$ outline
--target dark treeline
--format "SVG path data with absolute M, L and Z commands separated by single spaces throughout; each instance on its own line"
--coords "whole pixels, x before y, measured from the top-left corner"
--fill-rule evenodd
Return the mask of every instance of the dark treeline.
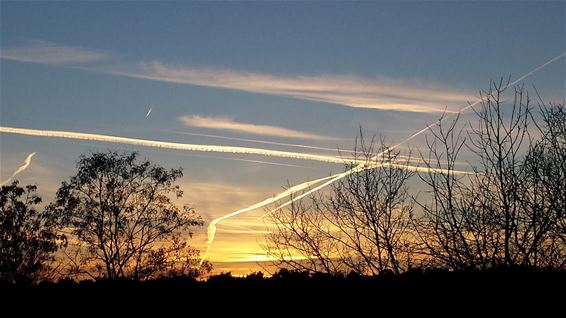
M 565 281 L 566 257 L 566 110 L 563 105 L 544 104 L 541 97 L 534 108 L 527 92 L 516 86 L 511 99 L 502 99 L 507 86 L 500 82 L 481 92 L 482 102 L 474 109 L 477 120 L 462 124 L 459 118 L 440 120 L 427 136 L 425 149 L 405 153 L 359 135 L 353 157 L 345 157 L 346 170 L 357 169 L 334 184 L 329 192 L 315 193 L 269 215 L 269 233 L 263 246 L 278 271 L 268 278 L 259 273 L 238 279 L 226 274 L 212 275 L 205 281 L 196 280 L 210 273 L 212 266 L 207 262 L 200 263 L 199 251 L 189 245 L 191 230 L 205 224 L 190 206 L 179 207 L 174 202 L 184 194 L 176 182 L 182 175 L 182 169 L 167 169 L 139 158 L 137 153 L 96 153 L 81 156 L 77 163 L 77 173 L 62 183 L 53 202 L 40 209 L 41 200 L 34 185 L 22 187 L 16 181 L 0 189 L 0 281 L 3 288 L 31 292 L 59 291 L 63 292 L 131 289 L 142 291 L 150 287 L 200 291 L 206 296 L 213 292 L 231 292 L 233 288 L 290 290 L 307 288 L 321 293 L 358 291 L 368 288 L 380 295 L 409 291 L 418 294 L 429 291 L 467 293 L 480 287 L 490 294 L 489 286 L 504 286 L 507 291 L 519 293 L 533 287 L 528 293 L 542 289 L 547 284 Z M 461 153 L 467 149 L 472 157 L 471 168 L 460 171 Z M 419 180 L 426 190 L 418 195 L 409 192 L 409 184 Z
M 234 277 L 227 273 L 212 276 L 206 281 L 185 277 L 149 279 L 141 282 L 128 279 L 111 279 L 77 281 L 63 280 L 57 283 L 45 282 L 34 285 L 2 285 L 4 308 L 18 308 L 19 312 L 53 312 L 59 315 L 76 314 L 77 310 L 83 312 L 107 314 L 111 308 L 113 315 L 123 312 L 129 315 L 137 313 L 150 314 L 155 312 L 162 316 L 166 313 L 177 314 L 185 308 L 198 312 L 263 314 L 275 310 L 288 314 L 297 312 L 319 314 L 326 313 L 351 315 L 355 313 L 382 315 L 390 312 L 407 314 L 411 312 L 454 315 L 470 315 L 536 313 L 537 317 L 561 310 L 564 294 L 561 289 L 566 282 L 566 275 L 564 271 L 506 267 L 497 269 L 452 271 L 444 270 L 410 270 L 400 274 L 385 274 L 370 276 L 363 276 L 352 273 L 346 276 L 283 270 L 265 278 L 260 272 L 244 277 Z M 24 306 L 18 305 L 23 300 L 35 306 Z

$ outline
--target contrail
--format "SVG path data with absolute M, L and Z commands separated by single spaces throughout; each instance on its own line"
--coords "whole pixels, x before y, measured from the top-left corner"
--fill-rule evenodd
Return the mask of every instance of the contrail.
M 266 199 L 260 202 L 254 204 L 246 208 L 235 211 L 216 219 L 212 220 L 207 229 L 207 247 L 206 251 L 201 259 L 201 264 L 207 257 L 215 237 L 216 229 L 216 224 L 225 219 L 259 208 L 277 201 L 294 193 L 305 189 L 313 185 L 329 179 L 335 176 L 329 176 L 318 179 L 306 182 L 292 187 L 272 197 Z
M 179 143 L 140 139 L 97 134 L 75 132 L 18 128 L 0 126 L 0 133 L 9 133 L 23 135 L 72 139 L 117 143 L 159 148 L 203 152 L 210 152 L 257 155 L 296 159 L 317 161 L 331 163 L 343 163 L 342 159 L 338 157 L 286 151 L 281 151 L 256 148 L 229 146 L 206 145 Z
M 520 77 L 513 82 L 508 85 L 506 87 L 514 85 L 525 79 L 534 73 L 552 63 L 561 58 L 566 56 L 566 52 L 565 52 L 560 55 L 557 56 L 543 64 L 535 68 L 529 72 Z
M 327 186 L 351 174 L 359 172 L 368 167 L 363 164 L 359 164 L 353 168 L 344 172 L 328 177 L 328 181 L 297 196 L 288 201 L 269 213 L 273 212 L 286 206 L 314 192 L 318 191 Z M 382 152 L 377 154 L 372 158 L 376 158 L 404 144 L 425 132 L 446 118 L 457 116 L 461 113 L 473 107 L 481 102 L 481 97 L 475 102 L 446 117 L 443 117 L 433 123 L 428 125 L 424 128 L 416 132 L 404 140 Z M 506 88 L 522 81 L 539 70 L 561 58 L 566 56 L 566 51 L 530 71 L 507 85 Z M 218 219 L 213 220 L 214 224 L 212 235 L 209 232 L 207 244 L 207 253 L 204 255 L 207 256 L 215 234 L 216 228 L 216 224 L 220 221 L 229 217 L 240 214 L 242 210 L 238 210 Z M 295 188 L 298 189 L 304 189 L 307 182 L 295 186 L 276 196 L 277 197 L 281 195 L 288 194 L 284 196 L 291 195 L 300 190 L 294 191 L 288 191 Z M 266 201 L 265 200 L 257 204 L 251 206 L 252 207 Z M 246 208 L 244 212 L 249 211 L 249 208 Z M 202 258 L 201 263 L 206 258 Z M 209 231 L 211 228 L 209 225 Z M 320 181 L 324 180 L 318 179 Z
M 0 186 L 2 186 L 6 184 L 11 180 L 18 174 L 24 171 L 30 165 L 32 158 L 36 153 L 37 152 L 31 152 L 26 158 L 23 165 L 18 168 L 11 176 L 0 184 Z
M 522 81 L 530 76 L 539 70 L 561 58 L 566 56 L 566 52 L 555 57 L 543 64 L 535 68 L 512 82 L 506 85 L 504 89 L 514 85 Z M 436 121 L 428 125 L 424 128 L 416 132 L 412 135 L 398 144 L 392 147 L 392 149 L 397 147 L 413 139 L 431 128 L 441 122 L 445 118 L 441 118 Z M 446 118 L 454 117 L 481 103 L 481 98 L 465 107 L 461 108 L 457 113 L 449 114 Z
M 150 107 L 145 117 L 145 118 L 149 118 L 148 117 L 152 111 L 152 107 Z
M 268 161 L 256 160 L 252 160 L 240 158 L 225 158 L 212 156 L 202 155 L 191 155 L 191 156 L 203 158 L 208 158 L 220 160 L 224 160 L 237 161 L 255 163 L 270 165 L 299 168 L 306 168 L 306 169 L 310 168 L 310 167 L 299 165 L 281 163 Z
M 253 160 L 238 158 L 223 158 L 221 159 L 226 159 L 236 161 L 264 164 L 271 165 L 286 167 L 304 168 L 308 168 L 307 167 L 298 165 L 291 164 L 287 164 L 275 162 L 265 161 L 257 160 Z
M 216 135 L 196 133 L 173 131 L 176 133 L 186 135 L 206 137 L 222 139 L 229 140 L 250 142 L 263 144 L 267 144 L 285 146 L 303 148 L 316 150 L 320 150 L 337 152 L 341 152 L 354 153 L 354 150 L 347 150 L 332 148 L 323 147 L 298 144 L 285 143 L 252 139 L 241 138 L 231 137 Z

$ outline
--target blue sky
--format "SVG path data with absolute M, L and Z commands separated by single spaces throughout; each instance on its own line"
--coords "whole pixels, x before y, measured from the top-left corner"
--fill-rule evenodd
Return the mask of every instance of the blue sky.
M 327 151 L 183 134 L 190 133 L 333 148 L 349 148 L 360 124 L 370 134 L 381 134 L 397 142 L 437 118 L 443 109 L 457 110 L 489 84 L 490 78 L 517 77 L 566 51 L 566 10 L 564 1 L 398 2 L 193 2 L 0 2 L 0 120 L 1 126 L 94 133 L 135 138 L 197 144 L 240 146 L 334 155 Z M 30 152 L 37 152 L 29 168 L 18 176 L 23 182 L 37 183 L 47 202 L 61 181 L 74 173 L 73 164 L 80 153 L 108 149 L 135 150 L 164 166 L 185 167 L 186 200 L 209 220 L 260 201 L 279 191 L 287 182 L 294 184 L 341 170 L 340 165 L 311 161 L 248 155 L 191 152 L 148 148 L 130 145 L 4 134 L 0 135 L 0 178 L 7 179 Z M 256 219 L 263 211 L 254 211 L 219 229 L 219 237 L 210 259 L 216 260 L 243 259 L 261 252 L 257 245 L 261 229 Z M 565 62 L 563 58 L 527 78 L 525 86 L 535 85 L 549 100 L 562 101 L 565 95 Z M 235 158 L 298 166 L 287 166 L 231 160 Z M 205 236 L 196 236 L 195 244 L 202 244 Z M 230 225 L 240 230 L 230 232 Z M 145 117 L 150 106 L 153 113 Z

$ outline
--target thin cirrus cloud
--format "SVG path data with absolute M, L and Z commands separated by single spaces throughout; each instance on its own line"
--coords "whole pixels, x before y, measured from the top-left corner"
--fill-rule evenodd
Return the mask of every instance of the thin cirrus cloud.
M 474 99 L 472 94 L 462 90 L 443 88 L 431 84 L 415 83 L 386 79 L 372 79 L 356 76 L 324 75 L 300 75 L 294 76 L 278 75 L 244 72 L 223 69 L 186 67 L 169 65 L 156 61 L 139 63 L 121 70 L 115 69 L 108 69 L 103 72 L 126 76 L 182 84 L 231 89 L 255 93 L 290 97 L 298 99 L 336 104 L 356 108 L 403 111 L 412 112 L 451 112 L 465 104 L 470 100 Z
M 328 140 L 332 138 L 312 133 L 289 129 L 281 127 L 266 125 L 261 125 L 238 122 L 226 117 L 211 117 L 196 115 L 186 115 L 178 118 L 180 122 L 189 127 L 194 127 L 238 132 L 256 135 L 270 136 L 290 138 L 314 140 Z
M 0 58 L 10 60 L 51 65 L 67 65 L 80 64 L 101 61 L 110 57 L 109 53 L 98 50 L 87 49 L 74 46 L 64 46 L 48 41 L 36 40 L 32 40 L 21 46 L 10 48 L 0 50 Z
M 453 112 L 470 100 L 475 100 L 472 94 L 464 90 L 449 88 L 436 84 L 395 80 L 383 78 L 369 78 L 351 75 L 281 75 L 239 71 L 217 68 L 203 68 L 172 65 L 158 61 L 144 62 L 131 61 L 121 65 L 83 65 L 89 63 L 102 61 L 112 56 L 108 52 L 73 46 L 66 46 L 47 41 L 28 41 L 27 45 L 0 50 L 0 58 L 18 61 L 54 65 L 81 65 L 83 70 L 173 83 L 230 89 L 254 93 L 289 97 L 304 100 L 328 103 L 347 107 L 410 112 Z

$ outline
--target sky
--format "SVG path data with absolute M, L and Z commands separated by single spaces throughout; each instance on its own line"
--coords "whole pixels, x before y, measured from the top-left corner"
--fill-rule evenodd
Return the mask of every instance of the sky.
M 566 51 L 566 7 L 564 1 L 495 1 L 305 2 L 65 2 L 0 2 L 0 126 L 24 130 L 0 132 L 0 181 L 8 180 L 33 152 L 29 165 L 15 177 L 23 183 L 36 183 L 45 203 L 51 200 L 61 182 L 73 175 L 79 154 L 108 150 L 133 151 L 166 167 L 184 167 L 184 177 L 179 181 L 186 194 L 179 204 L 190 203 L 207 223 L 272 197 L 288 185 L 295 185 L 343 171 L 335 149 L 349 150 L 361 125 L 365 134 L 383 136 L 392 143 L 400 142 L 446 113 L 453 113 L 477 99 L 479 90 L 502 77 L 516 79 Z M 265 206 L 222 220 L 217 226 L 216 237 L 208 256 L 219 271 L 226 269 L 241 273 L 258 270 L 255 261 L 263 260 L 265 254 L 259 245 L 268 229 L 259 217 L 265 213 Z M 565 58 L 560 58 L 521 81 L 528 89 L 534 85 L 546 100 L 561 102 L 565 99 Z M 70 139 L 44 132 L 59 131 L 131 138 L 128 142 L 93 136 Z M 206 250 L 206 227 L 198 230 L 191 244 Z M 408 144 L 417 148 L 423 138 L 413 140 Z

